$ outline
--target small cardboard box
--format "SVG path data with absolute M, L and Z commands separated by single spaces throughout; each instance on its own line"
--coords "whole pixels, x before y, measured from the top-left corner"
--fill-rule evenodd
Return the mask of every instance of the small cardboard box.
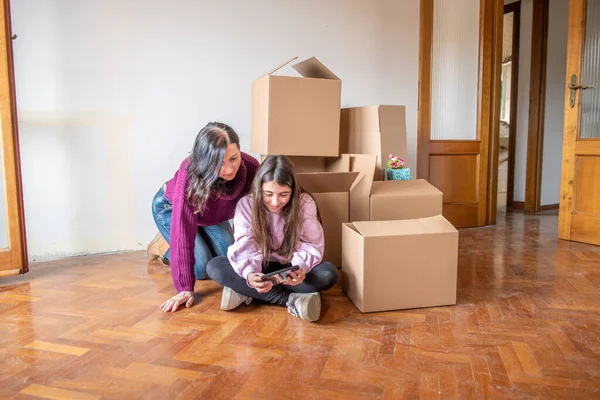
M 380 181 L 374 182 L 371 191 L 370 214 L 370 221 L 400 220 L 429 217 L 442 214 L 443 208 L 443 196 L 442 192 L 425 180 L 421 179 L 416 180 L 400 181 Z
M 375 172 L 375 180 L 384 180 L 384 175 L 390 153 L 406 160 L 407 152 L 406 117 L 405 106 L 381 105 L 361 107 L 347 108 L 341 109 L 340 136 L 340 154 L 347 153 L 376 155 L 378 159 Z
M 293 67 L 302 77 L 272 75 L 277 71 L 298 57 L 296 57 L 275 68 L 253 82 L 251 86 L 251 140 L 250 151 L 264 155 L 276 154 L 318 156 L 339 156 L 339 146 L 341 91 L 341 80 L 314 57 L 293 65 Z
M 399 221 L 380 221 L 345 223 L 342 230 L 342 288 L 360 312 L 370 312 L 450 305 L 456 304 L 458 241 L 458 232 L 442 215 L 433 217 Z
M 351 154 L 350 159 L 350 171 L 360 172 L 351 189 L 350 198 L 351 210 L 350 221 L 370 221 L 399 220 L 429 217 L 442 214 L 443 208 L 443 194 L 427 181 L 422 179 L 405 181 L 373 181 L 373 172 L 376 167 L 376 157 L 372 155 L 358 154 Z
M 325 249 L 324 260 L 332 263 L 341 268 L 341 257 L 342 249 L 341 236 L 342 224 L 350 221 L 349 191 L 358 174 L 357 172 L 345 172 L 312 172 L 298 173 L 297 177 L 300 185 L 314 196 L 316 202 L 322 219 L 325 239 Z M 331 170 L 335 170 L 335 164 L 329 167 Z

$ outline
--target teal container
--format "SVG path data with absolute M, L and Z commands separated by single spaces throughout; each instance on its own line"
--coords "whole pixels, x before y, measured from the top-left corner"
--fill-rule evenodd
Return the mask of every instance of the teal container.
M 386 179 L 389 180 L 410 180 L 411 178 L 410 168 L 394 169 L 387 168 L 386 171 Z

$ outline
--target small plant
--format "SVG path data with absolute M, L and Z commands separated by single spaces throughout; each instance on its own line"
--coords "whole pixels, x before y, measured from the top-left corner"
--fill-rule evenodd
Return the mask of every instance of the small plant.
M 396 157 L 391 154 L 389 154 L 389 159 L 387 163 L 387 167 L 391 169 L 400 169 L 404 168 L 404 161 L 402 158 Z

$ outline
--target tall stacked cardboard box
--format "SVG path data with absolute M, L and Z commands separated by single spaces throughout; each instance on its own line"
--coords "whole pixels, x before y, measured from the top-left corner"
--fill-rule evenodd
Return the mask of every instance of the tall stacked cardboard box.
M 383 105 L 346 108 L 341 110 L 340 133 L 340 153 L 369 154 L 377 156 L 377 161 L 375 169 L 375 180 L 383 180 L 387 157 L 391 154 L 406 159 L 407 154 L 406 141 L 406 119 L 405 106 Z
M 367 312 L 456 304 L 456 289 L 458 232 L 442 215 L 442 193 L 424 180 L 384 181 L 385 164 L 389 153 L 406 158 L 406 127 L 404 106 L 374 106 L 340 109 L 341 80 L 314 57 L 293 65 L 300 77 L 273 75 L 293 59 L 277 67 L 251 84 L 251 151 L 263 155 L 286 154 L 295 164 L 300 184 L 315 196 L 323 221 L 326 247 L 324 259 L 342 267 L 342 288 L 360 311 Z
M 275 154 L 280 154 L 294 157 L 299 179 L 302 186 L 313 194 L 318 204 L 323 221 L 326 246 L 324 258 L 337 265 L 341 265 L 341 224 L 350 221 L 350 213 L 349 194 L 351 186 L 359 173 L 349 171 L 349 159 L 339 159 L 341 81 L 325 66 L 314 57 L 291 65 L 300 76 L 283 76 L 275 74 L 288 64 L 295 62 L 295 57 L 276 67 L 252 83 L 251 88 L 251 151 L 265 156 Z M 321 157 L 335 157 L 329 160 Z

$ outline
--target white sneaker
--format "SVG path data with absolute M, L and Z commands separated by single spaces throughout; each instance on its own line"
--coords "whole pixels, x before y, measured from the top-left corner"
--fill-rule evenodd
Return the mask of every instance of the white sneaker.
M 234 309 L 244 303 L 248 304 L 252 301 L 251 297 L 241 294 L 235 291 L 228 287 L 224 287 L 223 289 L 221 303 L 221 310 L 225 311 L 229 311 Z
M 320 318 L 321 306 L 321 298 L 319 292 L 314 292 L 312 293 L 290 293 L 287 305 L 289 313 L 297 317 L 300 316 L 303 320 L 312 322 L 316 321 Z

